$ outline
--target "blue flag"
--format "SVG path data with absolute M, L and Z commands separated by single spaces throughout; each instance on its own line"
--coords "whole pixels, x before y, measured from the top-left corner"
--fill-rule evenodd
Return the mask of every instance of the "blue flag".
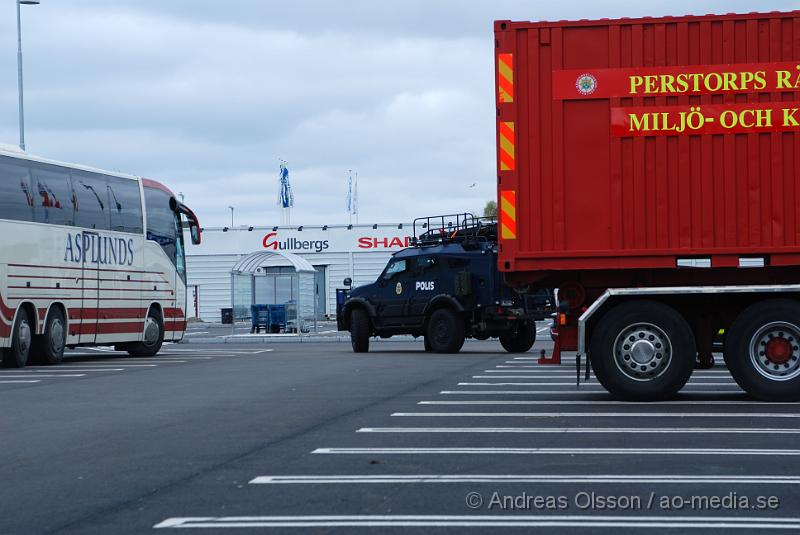
M 289 180 L 289 176 L 288 167 L 283 163 L 281 163 L 279 177 L 280 184 L 279 205 L 284 208 L 288 208 L 293 207 L 294 201 L 292 189 Z

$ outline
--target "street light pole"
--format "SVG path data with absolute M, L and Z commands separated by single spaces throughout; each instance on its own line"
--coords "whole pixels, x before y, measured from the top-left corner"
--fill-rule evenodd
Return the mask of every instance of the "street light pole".
M 232 206 L 227 207 L 230 209 L 231 213 L 231 229 L 233 229 L 234 225 L 234 207 Z
M 23 83 L 22 51 L 21 28 L 21 5 L 37 5 L 41 2 L 32 0 L 16 0 L 17 16 L 17 30 L 18 52 L 17 56 L 18 70 L 18 88 L 19 110 L 19 145 L 22 150 L 25 150 L 24 123 Z

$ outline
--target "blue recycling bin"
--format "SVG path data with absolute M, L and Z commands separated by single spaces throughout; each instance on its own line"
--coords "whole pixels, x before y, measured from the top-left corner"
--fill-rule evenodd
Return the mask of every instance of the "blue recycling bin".
M 276 334 L 282 330 L 286 331 L 287 321 L 286 308 L 286 304 L 268 304 L 269 316 L 269 331 Z
M 251 306 L 251 333 L 260 333 L 262 327 L 266 331 L 270 331 L 270 316 L 269 305 L 255 304 Z

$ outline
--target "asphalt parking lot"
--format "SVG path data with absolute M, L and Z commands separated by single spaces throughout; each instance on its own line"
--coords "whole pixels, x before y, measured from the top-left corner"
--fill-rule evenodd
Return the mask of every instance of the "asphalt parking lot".
M 0 518 L 0 533 L 133 533 L 201 529 L 206 533 L 277 532 L 351 533 L 420 532 L 473 532 L 632 533 L 800 531 L 799 405 L 750 401 L 721 366 L 696 372 L 677 400 L 650 404 L 616 402 L 594 380 L 576 390 L 574 360 L 568 356 L 561 368 L 536 365 L 535 352 L 550 345 L 541 340 L 530 354 L 508 355 L 494 342 L 469 342 L 460 355 L 433 355 L 423 352 L 421 342 L 378 342 L 369 354 L 354 355 L 346 343 L 286 344 L 183 344 L 166 346 L 161 356 L 136 360 L 106 349 L 72 351 L 63 366 L 0 372 L 4 462 L 0 464 L 4 513 Z

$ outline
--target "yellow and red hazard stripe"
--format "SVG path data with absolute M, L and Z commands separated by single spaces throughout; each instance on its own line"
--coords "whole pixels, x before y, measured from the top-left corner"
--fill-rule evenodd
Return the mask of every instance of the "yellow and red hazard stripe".
M 514 96 L 513 60 L 512 53 L 500 53 L 498 57 L 498 99 L 499 103 L 509 103 L 513 102 Z
M 510 171 L 515 169 L 515 143 L 514 122 L 500 122 L 500 171 Z
M 500 216 L 501 236 L 502 239 L 517 239 L 516 210 L 516 191 L 512 190 L 500 190 L 500 203 L 499 212 Z

